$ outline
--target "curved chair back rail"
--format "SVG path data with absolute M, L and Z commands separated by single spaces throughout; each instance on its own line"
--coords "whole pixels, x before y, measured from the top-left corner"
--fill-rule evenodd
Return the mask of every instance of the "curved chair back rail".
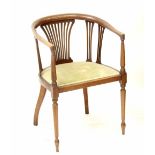
M 107 22 L 104 20 L 94 16 L 86 14 L 80 14 L 77 13 L 73 14 L 63 14 L 55 15 L 44 17 L 39 19 L 34 22 L 33 21 L 32 27 L 34 34 L 36 37 L 37 39 L 37 33 L 36 35 L 35 29 L 39 26 L 43 24 L 48 24 L 50 22 L 58 21 L 69 20 L 73 20 L 77 19 L 82 20 L 86 20 L 92 22 L 97 23 L 103 27 L 107 28 L 108 29 L 118 35 L 121 39 L 121 40 L 125 38 L 125 34 L 119 31 Z

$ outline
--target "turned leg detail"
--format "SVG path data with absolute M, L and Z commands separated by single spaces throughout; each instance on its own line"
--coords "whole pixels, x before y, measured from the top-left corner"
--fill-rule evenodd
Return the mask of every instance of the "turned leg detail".
M 58 135 L 59 137 L 58 126 L 58 106 L 57 99 L 53 99 L 53 112 L 54 124 L 54 128 L 55 140 L 56 152 L 59 152 L 59 142 Z
M 38 117 L 40 109 L 41 106 L 46 93 L 46 88 L 44 88 L 41 84 L 39 96 L 37 102 L 35 109 L 34 118 L 34 122 L 33 122 L 36 127 L 38 124 Z
M 88 99 L 88 95 L 87 88 L 83 88 L 84 100 L 85 110 L 85 114 L 89 114 L 89 110 Z
M 125 119 L 125 107 L 126 93 L 125 86 L 121 87 L 121 91 L 120 89 L 121 93 L 121 118 L 122 122 L 121 123 L 122 133 L 124 136 L 125 132 L 125 126 L 126 128 Z
M 126 128 L 125 119 L 125 108 L 126 92 L 125 88 L 127 81 L 127 74 L 125 70 L 125 47 L 124 43 L 125 35 L 121 38 L 121 57 L 120 61 L 121 71 L 120 69 L 121 77 L 120 83 L 121 87 L 121 92 L 120 90 L 121 94 L 121 116 L 122 121 L 121 123 L 122 133 L 124 136 L 125 132 L 125 126 Z

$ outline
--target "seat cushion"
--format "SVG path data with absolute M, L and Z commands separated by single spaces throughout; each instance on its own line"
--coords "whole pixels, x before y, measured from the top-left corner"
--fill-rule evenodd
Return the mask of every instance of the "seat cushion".
M 59 87 L 69 85 L 79 84 L 94 80 L 107 78 L 115 76 L 119 76 L 119 71 L 116 70 L 110 67 L 104 65 L 91 62 L 74 62 L 70 63 L 60 64 L 56 66 L 57 78 L 57 83 Z M 49 83 L 51 84 L 51 69 L 50 67 L 46 67 L 41 73 L 41 77 Z

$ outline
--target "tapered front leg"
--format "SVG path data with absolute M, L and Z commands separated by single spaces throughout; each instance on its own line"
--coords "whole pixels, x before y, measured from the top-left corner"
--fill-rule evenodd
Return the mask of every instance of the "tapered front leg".
M 33 122 L 36 127 L 38 124 L 38 117 L 41 105 L 42 105 L 43 100 L 46 93 L 46 88 L 44 88 L 41 84 L 39 96 L 37 102 L 35 109 L 34 118 L 34 122 Z
M 125 105 L 126 97 L 126 93 L 125 86 L 122 86 L 120 91 L 121 93 L 121 118 L 122 122 L 121 123 L 122 132 L 123 136 L 125 133 L 125 129 L 126 125 L 125 120 Z
M 53 83 L 52 86 L 51 93 L 53 105 L 52 104 L 53 110 L 53 117 L 54 121 L 53 119 L 54 123 L 54 130 L 55 140 L 56 152 L 59 152 L 59 141 L 58 137 L 59 135 L 58 120 L 58 96 L 59 96 L 57 84 L 55 83 Z
M 58 102 L 57 104 L 58 99 L 56 98 L 54 99 L 53 97 L 53 114 L 54 122 L 54 126 L 55 140 L 56 152 L 59 152 L 59 142 L 58 135 L 59 137 L 58 126 Z
M 120 82 L 121 88 L 120 92 L 121 96 L 121 118 L 122 122 L 121 123 L 122 133 L 124 136 L 125 132 L 125 128 L 126 126 L 125 119 L 125 111 L 126 97 L 126 91 L 125 87 L 127 82 L 127 75 L 125 71 L 124 72 L 122 75 L 122 80 Z
M 125 106 L 126 96 L 126 92 L 125 88 L 127 81 L 127 74 L 125 68 L 125 47 L 124 43 L 125 35 L 121 38 L 121 58 L 120 62 L 121 68 L 120 72 L 121 76 L 120 84 L 121 86 L 121 116 L 122 121 L 121 123 L 122 133 L 124 136 L 125 132 L 125 129 L 126 125 L 125 120 Z

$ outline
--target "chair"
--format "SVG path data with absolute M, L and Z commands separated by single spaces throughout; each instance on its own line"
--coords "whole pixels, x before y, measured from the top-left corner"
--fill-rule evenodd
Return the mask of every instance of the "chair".
M 85 106 L 85 113 L 89 115 L 88 97 L 87 88 L 91 86 L 118 81 L 120 82 L 121 90 L 120 89 L 121 97 L 121 121 L 122 134 L 125 135 L 125 104 L 126 92 L 125 88 L 127 80 L 127 75 L 125 69 L 125 45 L 124 47 L 125 34 L 117 30 L 107 22 L 101 19 L 94 16 L 83 14 L 61 14 L 59 15 L 55 15 L 49 16 L 36 20 L 32 25 L 32 29 L 35 39 L 39 68 L 39 76 L 41 85 L 38 99 L 35 110 L 34 119 L 34 125 L 38 126 L 38 117 L 40 108 L 47 90 L 51 92 L 53 107 L 54 128 L 56 152 L 59 152 L 59 145 L 58 118 L 58 98 L 60 93 L 61 93 L 78 89 L 83 89 L 84 100 Z M 106 29 L 107 29 L 119 36 L 121 41 L 120 64 L 120 71 L 108 66 L 101 64 L 101 54 L 103 34 Z M 78 20 L 86 22 L 85 23 L 87 46 L 87 56 L 86 61 L 80 62 L 73 62 L 70 53 L 70 39 L 72 28 L 75 23 L 80 21 Z M 39 47 L 39 42 L 41 42 L 49 48 L 51 52 L 51 65 L 43 69 Z M 93 28 L 96 23 L 98 30 L 97 50 L 97 54 L 96 62 L 92 62 L 92 44 Z M 41 28 L 45 35 L 47 39 L 39 34 L 37 30 L 39 28 Z

